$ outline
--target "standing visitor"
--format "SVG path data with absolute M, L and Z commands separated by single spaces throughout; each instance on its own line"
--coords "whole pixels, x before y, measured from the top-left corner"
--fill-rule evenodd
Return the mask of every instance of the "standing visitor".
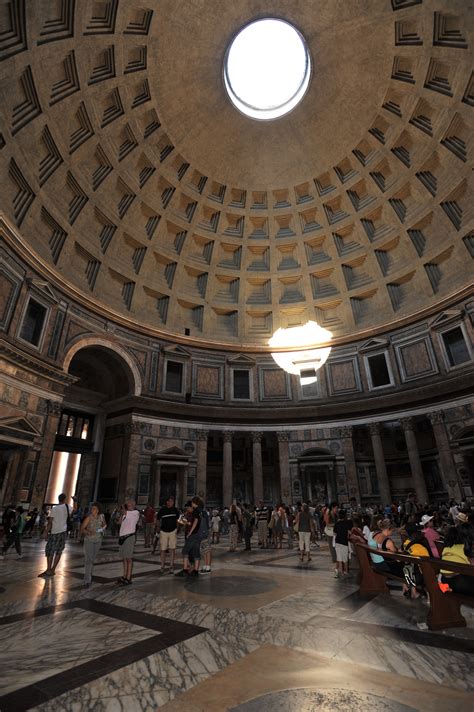
M 333 564 L 336 564 L 337 560 L 336 555 L 336 551 L 334 545 L 334 525 L 337 521 L 338 503 L 333 501 L 326 509 L 323 517 L 325 526 L 324 531 L 328 545 L 329 550 Z M 338 571 L 337 565 L 334 572 Z
M 201 555 L 200 548 L 201 541 L 200 534 L 203 505 L 202 499 L 197 495 L 192 498 L 190 510 L 186 516 L 189 524 L 184 546 L 182 550 L 183 558 L 183 569 L 174 575 L 178 577 L 199 577 L 199 568 Z M 192 563 L 193 569 L 189 570 Z
M 204 561 L 204 564 L 201 568 L 201 574 L 211 574 L 212 551 L 210 533 L 211 535 L 210 522 L 210 516 L 208 511 L 203 507 L 202 515 L 201 526 L 198 533 L 200 538 L 200 551 L 201 557 Z
M 127 499 L 125 505 L 125 511 L 122 517 L 119 533 L 119 555 L 123 562 L 123 576 L 117 580 L 120 585 L 128 585 L 132 584 L 133 553 L 136 540 L 136 536 L 138 525 L 140 518 L 140 513 L 136 508 L 136 504 L 134 499 Z
M 257 524 L 258 538 L 258 545 L 262 548 L 266 548 L 267 544 L 268 520 L 268 509 L 264 504 L 262 500 L 260 500 L 257 507 L 255 511 L 255 515 Z
M 251 548 L 251 540 L 253 529 L 253 518 L 252 513 L 249 508 L 249 504 L 245 503 L 243 505 L 242 522 L 243 520 L 243 534 L 245 545 L 245 550 L 250 552 Z
M 218 510 L 214 510 L 211 521 L 212 533 L 212 543 L 219 544 L 220 532 L 221 518 L 219 515 Z
M 156 511 L 151 502 L 149 501 L 144 511 L 143 518 L 144 516 L 144 536 L 145 542 L 144 544 L 145 548 L 149 548 L 152 546 L 152 542 L 154 534 L 155 522 Z
M 86 516 L 81 525 L 80 533 L 84 538 L 85 571 L 84 576 L 84 587 L 90 587 L 92 580 L 92 573 L 94 564 L 102 544 L 103 535 L 106 528 L 106 522 L 99 503 L 95 502 L 91 506 L 91 510 L 90 514 Z
M 9 524 L 10 528 L 10 532 L 3 545 L 2 552 L 0 559 L 4 559 L 6 553 L 11 546 L 14 545 L 16 550 L 18 559 L 22 559 L 21 538 L 26 525 L 26 517 L 25 512 L 22 506 L 18 506 L 15 511 L 16 517 L 14 521 L 10 520 Z
M 296 528 L 298 532 L 300 559 L 303 563 L 306 552 L 308 562 L 311 561 L 310 550 L 310 543 L 312 528 L 314 526 L 312 517 L 310 515 L 308 506 L 305 502 L 296 516 Z
M 235 552 L 237 548 L 238 534 L 238 515 L 236 505 L 232 503 L 229 516 L 229 523 L 230 542 L 229 552 Z
M 45 553 L 47 560 L 47 569 L 38 576 L 42 577 L 49 577 L 54 576 L 58 565 L 65 547 L 68 530 L 68 524 L 70 521 L 71 510 L 67 504 L 65 494 L 60 494 L 58 498 L 58 504 L 52 507 L 49 517 L 45 535 L 46 541 Z M 75 500 L 72 511 L 73 515 L 77 507 L 77 502 Z
M 160 508 L 156 516 L 157 532 L 159 535 L 161 566 L 160 572 L 164 574 L 166 571 L 166 552 L 170 551 L 170 561 L 168 573 L 173 573 L 177 540 L 177 534 L 178 520 L 180 516 L 180 512 L 175 506 L 175 500 L 173 496 L 169 496 L 164 506 Z M 152 552 L 155 553 L 156 544 L 158 540 L 156 538 Z
M 348 539 L 349 533 L 353 527 L 353 522 L 347 519 L 346 511 L 341 509 L 338 513 L 338 519 L 333 528 L 334 532 L 335 545 L 337 569 L 335 573 L 335 577 L 338 578 L 342 575 L 344 577 L 348 575 L 349 549 L 349 541 Z

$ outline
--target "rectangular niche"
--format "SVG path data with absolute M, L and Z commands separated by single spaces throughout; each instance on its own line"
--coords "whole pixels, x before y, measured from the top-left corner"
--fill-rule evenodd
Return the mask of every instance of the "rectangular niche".
M 402 378 L 404 382 L 432 375 L 438 373 L 438 369 L 432 345 L 428 335 L 418 338 L 415 337 L 404 343 L 394 343 L 394 347 Z
M 277 367 L 260 367 L 258 370 L 259 396 L 261 401 L 276 400 L 291 400 L 291 395 L 290 378 L 288 373 Z
M 353 393 L 357 393 L 362 391 L 362 387 L 358 364 L 356 356 L 338 360 L 328 361 L 325 366 L 327 380 L 330 395 L 343 395 Z
M 219 364 L 214 365 L 202 364 L 198 362 L 194 362 L 192 372 L 192 390 L 193 396 L 221 400 L 223 399 L 223 366 Z

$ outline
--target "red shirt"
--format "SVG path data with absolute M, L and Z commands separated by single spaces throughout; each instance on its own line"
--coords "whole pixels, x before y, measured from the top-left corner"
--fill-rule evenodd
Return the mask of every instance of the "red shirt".
M 155 509 L 151 506 L 147 506 L 144 511 L 144 518 L 146 523 L 153 523 L 155 520 Z

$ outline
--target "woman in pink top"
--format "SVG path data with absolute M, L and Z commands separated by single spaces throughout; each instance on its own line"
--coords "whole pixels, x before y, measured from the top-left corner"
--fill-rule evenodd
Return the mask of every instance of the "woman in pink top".
M 440 539 L 439 533 L 434 529 L 433 524 L 433 516 L 423 515 L 421 519 L 420 525 L 423 529 L 423 534 L 425 538 L 428 542 L 430 547 L 432 557 L 439 558 L 439 553 L 438 549 L 436 545 L 436 541 Z

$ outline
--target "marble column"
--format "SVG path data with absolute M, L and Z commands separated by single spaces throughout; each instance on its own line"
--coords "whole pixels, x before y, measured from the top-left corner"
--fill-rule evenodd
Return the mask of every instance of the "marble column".
M 176 486 L 176 506 L 182 509 L 186 501 L 187 493 L 187 466 L 180 466 L 178 470 Z
M 232 495 L 233 490 L 232 463 L 232 447 L 233 431 L 224 431 L 223 436 L 224 441 L 223 450 L 223 506 L 230 506 L 233 500 Z
M 160 505 L 161 487 L 161 465 L 155 460 L 152 465 L 152 500 L 154 505 L 158 507 Z
M 381 433 L 381 423 L 370 423 L 369 428 L 374 456 L 376 470 L 380 496 L 380 501 L 383 508 L 387 505 L 391 503 L 391 497 L 390 486 L 385 463 Z
M 347 489 L 349 497 L 355 497 L 359 505 L 361 501 L 355 456 L 352 437 L 353 431 L 353 426 L 346 426 L 341 428 L 341 439 L 344 457 L 345 467 L 346 473 Z
M 450 445 L 444 421 L 444 415 L 443 411 L 435 411 L 428 414 L 428 417 L 432 425 L 438 451 L 440 466 L 440 472 L 444 488 L 448 493 L 450 498 L 458 499 L 460 495 L 458 480 L 450 447 Z
M 62 403 L 55 401 L 47 401 L 47 415 L 43 435 L 42 445 L 37 464 L 36 473 L 31 501 L 31 507 L 36 507 L 40 508 L 43 504 L 47 488 L 56 435 L 62 410 Z
M 420 458 L 418 447 L 414 430 L 414 419 L 410 417 L 400 419 L 406 442 L 410 464 L 411 473 L 413 478 L 414 487 L 419 504 L 424 505 L 428 500 L 428 495 Z
M 262 451 L 262 447 L 261 445 L 263 436 L 263 432 L 252 432 L 252 447 L 253 469 L 253 487 L 254 501 L 255 503 L 263 499 L 263 474 Z
M 207 488 L 207 451 L 209 430 L 199 430 L 197 433 L 197 463 L 196 486 L 197 494 L 206 502 Z
M 289 454 L 289 432 L 277 432 L 277 436 L 279 453 L 280 485 L 280 495 L 282 502 L 289 505 L 291 501 L 291 486 L 290 477 Z

